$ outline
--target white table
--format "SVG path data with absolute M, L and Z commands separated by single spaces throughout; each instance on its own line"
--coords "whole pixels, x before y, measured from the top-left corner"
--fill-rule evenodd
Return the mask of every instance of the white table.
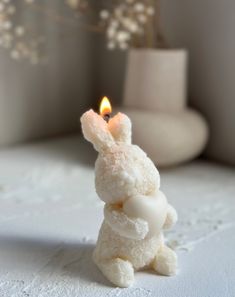
M 183 166 L 161 171 L 162 188 L 169 200 L 178 210 L 180 219 L 176 228 L 167 234 L 168 243 L 177 250 L 179 257 L 179 274 L 175 277 L 165 277 L 145 272 L 137 273 L 135 285 L 127 289 L 114 288 L 104 278 L 91 261 L 91 255 L 102 219 L 102 204 L 95 194 L 93 165 L 96 157 L 91 146 L 78 137 L 68 137 L 0 151 L 0 297 L 34 297 L 119 296 L 198 297 L 231 297 L 235 295 L 235 169 L 201 161 L 197 161 Z

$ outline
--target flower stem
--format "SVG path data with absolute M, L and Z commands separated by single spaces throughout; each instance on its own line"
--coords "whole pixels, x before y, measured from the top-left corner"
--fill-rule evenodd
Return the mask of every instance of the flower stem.
M 85 29 L 91 32 L 100 33 L 104 32 L 103 31 L 101 27 L 93 25 L 79 25 L 75 20 L 67 18 L 54 12 L 55 11 L 45 9 L 44 7 L 38 4 L 34 3 L 33 2 L 30 6 L 32 9 L 38 12 L 42 13 L 47 17 L 54 21 L 63 25 L 70 25 Z

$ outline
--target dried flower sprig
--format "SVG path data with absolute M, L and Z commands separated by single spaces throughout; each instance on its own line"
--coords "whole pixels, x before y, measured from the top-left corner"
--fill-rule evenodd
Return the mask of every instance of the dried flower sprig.
M 30 61 L 33 64 L 37 64 L 40 59 L 40 48 L 45 39 L 41 36 L 35 35 L 28 28 L 21 24 L 19 24 L 15 21 L 14 16 L 17 10 L 16 6 L 14 1 L 8 0 L 0 0 L 0 46 L 4 49 L 8 50 L 12 59 L 17 60 L 21 60 L 25 59 Z M 33 0 L 25 0 L 25 1 L 29 3 Z
M 118 48 L 124 50 L 130 47 L 153 47 L 155 44 L 155 37 L 151 34 L 147 40 L 146 38 L 146 34 L 149 34 L 148 28 L 153 25 L 155 10 L 153 5 L 152 0 L 145 1 L 133 0 L 128 0 L 124 1 L 121 1 L 110 10 L 104 9 L 100 11 L 100 16 L 101 22 L 106 31 L 106 35 L 108 42 L 108 48 L 111 49 Z
M 123 50 L 133 47 L 151 48 L 158 47 L 166 47 L 167 45 L 160 27 L 160 9 L 159 0 L 109 0 L 102 4 L 99 13 L 99 19 L 97 28 L 101 31 L 105 33 L 107 40 L 107 47 L 111 50 L 117 48 Z M 86 0 L 67 0 L 67 4 L 73 9 L 78 9 L 85 5 L 86 9 L 91 4 Z
M 108 0 L 101 4 L 98 15 L 93 3 L 88 0 L 63 0 L 64 5 L 71 9 L 72 17 L 65 16 L 60 14 L 56 11 L 48 9 L 41 5 L 39 0 L 21 0 L 27 7 L 35 12 L 40 13 L 52 20 L 63 25 L 70 25 L 82 27 L 87 30 L 94 32 L 104 33 L 106 37 L 108 50 L 117 49 L 125 50 L 132 47 L 149 48 L 165 46 L 165 41 L 160 29 L 159 20 L 159 0 Z M 32 32 L 30 26 L 19 24 L 15 22 L 14 14 L 18 11 L 14 0 L 0 0 L 0 46 L 8 51 L 13 59 L 18 60 L 29 60 L 32 64 L 36 64 L 43 59 L 42 51 L 44 40 L 43 36 L 38 36 L 39 33 Z M 94 24 L 81 24 L 79 16 L 83 14 L 90 15 L 97 16 L 97 22 Z

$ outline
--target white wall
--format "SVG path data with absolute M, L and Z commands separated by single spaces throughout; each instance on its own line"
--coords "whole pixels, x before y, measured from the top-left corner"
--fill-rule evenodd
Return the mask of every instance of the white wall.
M 198 1 L 188 0 L 163 0 L 163 6 L 165 31 L 171 42 L 175 46 L 188 48 L 190 55 L 189 80 L 189 92 L 190 104 L 199 109 L 206 117 L 209 123 L 211 130 L 209 143 L 206 151 L 206 155 L 215 159 L 235 164 L 235 70 L 235 0 L 203 0 Z

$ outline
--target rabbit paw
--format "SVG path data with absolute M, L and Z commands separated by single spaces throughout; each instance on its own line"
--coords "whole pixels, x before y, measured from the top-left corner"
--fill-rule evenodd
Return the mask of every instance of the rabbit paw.
M 153 262 L 153 269 L 160 274 L 168 276 L 175 275 L 177 270 L 177 256 L 175 252 L 173 250 L 166 246 L 162 246 L 158 252 Z
M 107 279 L 112 283 L 117 286 L 122 287 L 128 287 L 133 284 L 134 280 L 134 270 L 132 265 L 129 261 L 123 260 L 119 258 L 117 258 L 101 263 L 97 263 L 97 264 L 99 268 Z

